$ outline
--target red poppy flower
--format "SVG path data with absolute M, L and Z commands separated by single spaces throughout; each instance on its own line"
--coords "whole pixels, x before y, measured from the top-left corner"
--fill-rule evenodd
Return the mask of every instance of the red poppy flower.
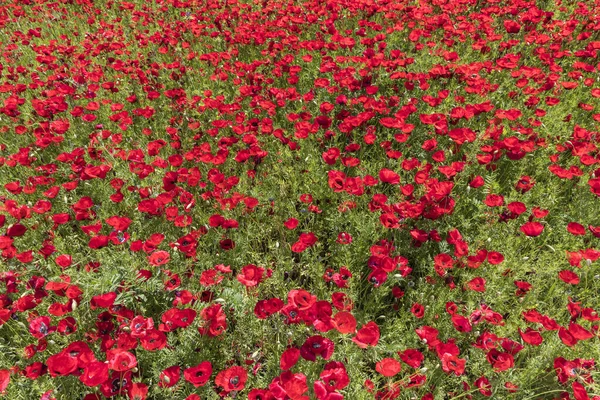
M 504 371 L 513 367 L 514 365 L 514 359 L 512 355 L 508 353 L 501 352 L 495 349 L 491 349 L 487 355 L 487 361 L 491 364 L 495 371 Z
M 579 340 L 573 336 L 571 332 L 568 330 L 562 327 L 560 327 L 558 331 L 558 335 L 561 340 L 566 346 L 571 347 L 575 346 Z
M 77 325 L 76 320 L 72 317 L 68 317 L 59 321 L 56 330 L 60 333 L 64 335 L 69 335 L 76 332 L 77 330 Z
M 506 382 L 504 386 L 509 392 L 510 393 L 516 393 L 518 390 L 519 388 L 520 387 L 511 382 Z
M 318 240 L 316 236 L 311 232 L 307 232 L 309 233 L 301 233 L 298 240 L 298 243 L 302 243 L 304 246 L 309 247 L 313 246 Z
M 503 196 L 495 194 L 488 194 L 484 202 L 488 207 L 499 207 L 503 205 L 504 204 L 504 200 Z
M 334 326 L 339 332 L 343 334 L 347 334 L 354 333 L 356 330 L 357 323 L 355 317 L 349 312 L 342 311 L 337 313 L 334 317 Z
M 282 300 L 277 298 L 262 300 L 258 301 L 254 309 L 254 313 L 258 319 L 265 319 L 274 314 L 278 312 L 283 308 L 284 304 Z
M 291 250 L 296 253 L 301 253 L 305 251 L 308 247 L 307 245 L 299 241 L 297 242 L 296 242 L 291 246 Z
M 600 238 L 600 226 L 598 226 L 588 225 L 588 228 L 592 234 L 593 235 L 598 238 Z
M 341 390 L 348 386 L 350 381 L 344 365 L 340 362 L 330 362 L 325 365 L 324 369 L 319 376 L 320 380 L 315 382 L 314 387 L 317 398 L 333 399 L 332 395 L 336 394 L 336 390 Z
M 80 376 L 79 379 L 84 385 L 92 387 L 98 386 L 108 380 L 109 376 L 109 368 L 107 363 L 101 362 L 96 361 L 89 364 L 84 368 L 83 372 Z
M 0 370 L 0 393 L 4 394 L 10 382 L 10 371 L 7 369 L 4 369 Z
M 507 207 L 509 211 L 517 215 L 521 215 L 527 211 L 527 208 L 525 204 L 521 202 L 510 202 Z
M 223 389 L 227 393 L 234 391 L 240 391 L 244 389 L 247 378 L 247 374 L 246 370 L 242 367 L 238 366 L 234 366 L 224 370 L 220 371 L 217 375 L 215 379 L 215 384 Z
M 434 349 L 440 342 L 438 338 L 439 332 L 438 330 L 432 327 L 428 326 L 422 326 L 422 327 L 415 329 L 415 331 L 422 341 L 426 343 L 430 349 Z
M 584 226 L 578 223 L 574 222 L 570 222 L 567 226 L 567 231 L 573 235 L 578 236 L 582 236 L 586 234 L 586 231 Z
M 539 346 L 543 341 L 543 339 L 540 333 L 530 328 L 527 328 L 524 333 L 520 328 L 518 330 L 520 335 L 524 342 L 534 346 Z
M 492 386 L 487 378 L 483 376 L 479 378 L 474 382 L 474 386 L 478 388 L 480 393 L 485 396 L 488 397 L 492 395 L 492 391 L 491 390 Z
M 50 325 L 50 318 L 45 316 L 44 316 L 33 319 L 29 325 L 29 331 L 31 335 L 39 339 L 44 337 L 50 333 L 54 332 L 57 328 Z
M 109 350 L 107 353 L 108 367 L 112 370 L 122 372 L 130 370 L 137 366 L 137 361 L 136 356 L 129 352 L 117 349 L 118 350 Z
M 109 240 L 109 236 L 99 235 L 98 236 L 92 237 L 89 242 L 88 245 L 91 249 L 99 249 L 108 246 Z
M 376 364 L 376 371 L 386 377 L 390 377 L 394 376 L 400 372 L 401 368 L 401 364 L 396 360 L 392 358 L 384 358 Z
M 389 169 L 384 168 L 379 171 L 379 178 L 383 183 L 387 183 L 391 185 L 396 185 L 400 183 L 400 176 L 395 172 Z
M 545 226 L 538 222 L 528 222 L 526 223 L 520 227 L 521 232 L 530 237 L 535 237 L 539 236 L 542 232 Z
M 463 374 L 465 370 L 466 363 L 466 359 L 461 359 L 457 356 L 453 355 L 449 353 L 444 353 L 441 358 L 442 366 L 442 370 L 447 373 L 454 373 L 457 377 Z
M 227 328 L 227 323 L 226 316 L 222 308 L 222 304 L 215 304 L 206 308 L 201 311 L 201 317 L 204 322 L 198 329 L 199 333 L 204 336 L 217 337 L 224 333 Z
M 493 251 L 491 251 L 487 253 L 487 258 L 488 262 L 492 265 L 496 265 L 500 264 L 504 261 L 504 257 L 501 253 Z
M 125 231 L 129 227 L 132 222 L 132 220 L 126 217 L 120 217 L 115 215 L 115 216 L 110 217 L 105 220 L 107 224 L 117 231 Z
M 309 390 L 306 381 L 306 376 L 300 373 L 294 374 L 290 371 L 286 371 L 279 376 L 273 379 L 269 386 L 270 391 L 277 400 L 279 398 L 284 399 L 288 397 L 291 399 L 305 400 L 309 398 L 303 395 Z
M 288 292 L 288 303 L 294 305 L 297 309 L 301 311 L 308 310 L 316 301 L 316 296 L 313 295 L 305 290 L 301 289 L 295 289 Z
M 162 371 L 159 376 L 159 384 L 158 382 L 159 387 L 171 387 L 175 386 L 178 382 L 180 378 L 180 373 L 181 367 L 176 365 L 168 368 Z
M 200 284 L 204 286 L 213 286 L 218 284 L 225 278 L 221 275 L 218 275 L 218 271 L 214 269 L 210 269 L 202 272 L 200 279 Z
M 91 362 L 97 361 L 94 354 L 86 343 L 81 341 L 77 341 L 70 344 L 62 351 L 71 358 L 75 360 L 77 367 L 81 369 Z
M 105 294 L 93 296 L 90 302 L 90 306 L 92 310 L 99 308 L 108 308 L 113 305 L 117 295 L 115 292 L 109 292 Z
M 590 398 L 585 388 L 581 383 L 577 381 L 573 381 L 572 385 L 573 395 L 575 399 L 576 400 L 590 400 Z
M 195 310 L 191 308 L 177 309 L 179 308 L 173 308 L 168 310 L 161 316 L 161 321 L 164 323 L 159 326 L 159 330 L 164 332 L 168 332 L 180 328 L 185 328 L 192 324 L 195 319 L 197 314 Z
M 412 307 L 411 308 L 411 313 L 417 318 L 423 318 L 424 316 L 425 309 L 424 306 L 418 303 L 414 303 Z
M 110 398 L 119 395 L 124 395 L 129 391 L 132 386 L 132 380 L 131 382 L 132 372 L 130 371 L 124 372 L 113 371 L 108 380 L 100 385 L 100 391 L 104 396 Z
M 480 277 L 476 277 L 467 283 L 468 288 L 471 290 L 478 292 L 485 292 L 486 288 L 485 287 L 486 282 L 484 278 Z
M 419 368 L 424 359 L 424 355 L 420 351 L 416 349 L 407 349 L 402 352 L 398 352 L 400 359 L 408 365 L 413 368 Z
M 364 349 L 370 346 L 375 346 L 379 343 L 380 333 L 378 325 L 374 322 L 370 321 L 359 329 L 356 336 L 352 340 L 357 346 Z
M 537 207 L 533 207 L 532 212 L 532 213 L 534 217 L 539 219 L 543 218 L 547 216 L 549 212 L 549 210 L 540 208 L 540 207 L 535 206 Z
M 235 243 L 233 240 L 229 239 L 224 239 L 220 241 L 219 244 L 221 248 L 222 249 L 226 251 L 231 250 L 235 248 Z
M 57 264 L 58 265 L 64 269 L 68 267 L 72 264 L 72 256 L 67 254 L 63 254 L 63 255 L 58 256 L 55 260 Z
M 503 22 L 506 32 L 510 34 L 515 34 L 520 32 L 521 26 L 518 22 L 510 20 L 506 20 Z
M 579 284 L 580 280 L 579 276 L 575 273 L 569 270 L 563 270 L 559 272 L 559 279 L 560 279 L 564 282 L 572 285 L 576 285 Z
M 148 386 L 142 383 L 133 383 L 128 393 L 129 397 L 130 400 L 146 400 L 148 392 Z
M 53 377 L 69 375 L 77 371 L 78 366 L 78 362 L 76 358 L 71 357 L 63 351 L 54 355 L 49 357 L 46 362 L 48 369 L 49 374 Z
M 319 354 L 323 359 L 328 360 L 333 353 L 334 349 L 334 343 L 329 339 L 323 337 L 319 335 L 315 335 L 308 338 L 300 348 L 300 355 L 305 359 L 309 361 L 316 361 L 316 358 Z
M 293 347 L 284 351 L 281 356 L 280 361 L 280 368 L 285 371 L 291 369 L 297 362 L 300 356 L 300 350 L 294 347 Z
M 148 351 L 154 351 L 159 350 L 163 348 L 167 345 L 167 336 L 162 332 L 155 329 L 151 329 L 144 332 L 144 333 L 140 338 L 140 343 L 143 348 Z
M 266 389 L 258 389 L 257 388 L 250 390 L 248 393 L 248 400 L 274 400 L 274 398 L 270 391 Z M 199 396 L 197 400 L 200 400 Z
M 580 340 L 587 340 L 593 338 L 595 335 L 580 325 L 574 322 L 570 322 L 568 330 L 569 330 L 569 332 L 575 339 Z
M 458 314 L 453 314 L 451 318 L 453 324 L 455 329 L 460 332 L 470 332 L 472 329 L 471 323 L 470 323 L 469 319 L 465 317 Z
M 252 264 L 250 264 L 243 267 L 241 273 L 237 275 L 237 280 L 241 283 L 247 287 L 253 287 L 258 285 L 262 280 L 265 269 Z
M 480 176 L 477 176 L 471 180 L 469 184 L 470 187 L 477 188 L 482 187 L 485 183 L 484 179 Z
M 47 366 L 40 362 L 34 362 L 26 367 L 23 372 L 23 375 L 30 379 L 34 380 L 43 375 L 47 372 Z M 2 392 L 0 389 L 0 393 Z
M 188 368 L 184 370 L 184 376 L 185 380 L 189 382 L 196 387 L 204 386 L 209 380 L 213 372 L 212 368 L 212 364 L 208 361 L 204 361 L 196 366 Z
M 325 163 L 329 165 L 334 165 L 341 154 L 341 150 L 336 147 L 333 147 L 322 153 L 322 158 Z
M 295 218 L 289 218 L 284 224 L 284 225 L 287 229 L 291 230 L 295 229 L 298 225 L 299 221 Z
M 148 259 L 149 264 L 153 266 L 158 266 L 163 265 L 169 262 L 170 260 L 170 256 L 168 252 L 160 250 L 161 251 L 156 251 L 149 256 Z
M 353 239 L 351 235 L 349 233 L 345 232 L 342 232 L 338 234 L 338 236 L 336 242 L 340 244 L 344 244 L 344 245 L 352 243 Z

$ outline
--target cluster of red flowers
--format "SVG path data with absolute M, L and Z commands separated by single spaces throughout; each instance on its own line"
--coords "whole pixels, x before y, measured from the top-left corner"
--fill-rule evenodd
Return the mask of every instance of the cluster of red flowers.
M 600 3 L 522 0 L 513 3 L 469 0 L 376 1 L 174 0 L 104 2 L 101 7 L 90 0 L 11 0 L 0 5 L 0 309 L 0 348 L 0 388 L 11 398 L 38 396 L 52 400 L 65 380 L 82 388 L 76 397 L 93 400 L 123 396 L 130 399 L 242 397 L 254 400 L 337 400 L 369 396 L 377 399 L 414 398 L 526 396 L 540 391 L 575 400 L 600 399 L 594 392 L 600 328 L 597 302 L 600 225 L 600 84 Z M 554 371 L 528 364 L 528 359 L 553 364 Z

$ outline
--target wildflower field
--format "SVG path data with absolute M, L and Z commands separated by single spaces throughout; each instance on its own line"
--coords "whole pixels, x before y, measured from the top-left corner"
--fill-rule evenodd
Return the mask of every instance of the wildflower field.
M 187 0 L 6 0 L 0 2 L 0 398 L 11 400 L 174 400 L 249 399 L 253 400 L 474 399 L 600 399 L 600 154 L 600 1 L 556 0 Z

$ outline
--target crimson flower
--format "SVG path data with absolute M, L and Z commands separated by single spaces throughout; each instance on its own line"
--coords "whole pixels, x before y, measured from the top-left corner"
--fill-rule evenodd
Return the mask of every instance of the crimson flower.
M 419 368 L 424 359 L 423 354 L 419 350 L 415 349 L 407 349 L 402 352 L 397 352 L 401 360 L 413 368 Z
M 537 222 L 528 222 L 526 223 L 520 227 L 521 232 L 522 232 L 527 236 L 531 237 L 535 237 L 539 236 L 542 232 L 544 228 L 544 227 L 541 223 Z
M 223 389 L 227 393 L 234 391 L 239 391 L 244 389 L 247 379 L 247 372 L 243 367 L 239 366 L 234 366 L 224 370 L 220 371 L 217 375 L 215 379 L 215 384 Z
M 176 365 L 163 370 L 159 376 L 159 384 L 158 382 L 159 387 L 171 387 L 175 386 L 178 382 L 180 378 L 180 373 L 181 367 Z
M 333 353 L 334 349 L 334 343 L 329 339 L 323 337 L 319 335 L 315 335 L 308 338 L 300 348 L 300 355 L 305 359 L 311 361 L 316 361 L 316 358 L 318 355 L 327 360 L 330 358 Z
M 133 383 L 128 393 L 129 397 L 130 400 L 146 400 L 148 392 L 148 386 L 142 383 Z
M 386 377 L 390 377 L 394 376 L 400 372 L 401 368 L 401 364 L 396 360 L 392 358 L 384 358 L 376 364 L 376 371 Z
M 107 353 L 108 367 L 112 370 L 122 372 L 130 370 L 137 366 L 137 361 L 136 356 L 129 352 L 117 349 L 118 350 L 109 350 Z
M 453 373 L 457 376 L 461 375 L 465 372 L 466 359 L 462 359 L 457 356 L 453 355 L 449 353 L 444 353 L 441 358 L 442 366 L 443 371 L 447 373 Z
M 300 356 L 300 349 L 293 347 L 288 349 L 283 352 L 280 358 L 280 368 L 285 371 L 291 369 L 297 362 Z
M 379 341 L 380 333 L 378 325 L 374 322 L 370 321 L 359 329 L 356 336 L 351 340 L 359 347 L 364 349 L 370 346 L 376 346 Z
M 4 369 L 0 370 L 0 393 L 5 393 L 7 387 L 10 382 L 10 371 L 7 369 Z
M 92 387 L 98 386 L 108 380 L 109 376 L 109 367 L 107 363 L 97 361 L 89 364 L 84 368 L 83 372 L 80 376 L 79 379 L 84 385 Z
M 212 364 L 208 361 L 204 361 L 196 366 L 188 368 L 184 370 L 184 376 L 185 380 L 189 382 L 196 387 L 204 386 L 209 380 L 212 374 Z
M 245 286 L 248 287 L 253 287 L 258 285 L 262 280 L 265 269 L 252 264 L 250 264 L 243 267 L 241 273 L 237 275 L 237 280 Z

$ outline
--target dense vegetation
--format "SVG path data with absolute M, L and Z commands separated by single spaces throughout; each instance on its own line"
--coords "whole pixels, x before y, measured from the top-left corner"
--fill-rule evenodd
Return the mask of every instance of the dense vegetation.
M 7 399 L 187 399 L 246 398 L 255 400 L 424 399 L 600 399 L 598 384 L 600 281 L 600 3 L 591 1 L 362 0 L 258 1 L 219 0 L 76 1 L 12 0 L 0 4 L 0 389 Z

